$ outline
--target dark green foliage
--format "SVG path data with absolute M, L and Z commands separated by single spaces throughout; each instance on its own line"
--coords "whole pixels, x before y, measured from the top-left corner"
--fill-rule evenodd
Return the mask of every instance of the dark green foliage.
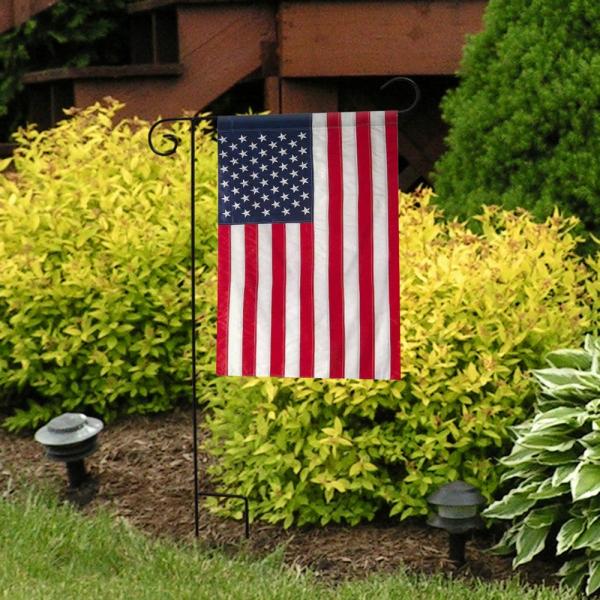
M 6 139 L 15 126 L 23 122 L 25 105 L 21 80 L 23 74 L 29 71 L 68 66 L 81 67 L 93 64 L 116 64 L 126 61 L 127 46 L 125 0 L 64 0 L 22 25 L 0 36 L 0 139 Z
M 592 0 L 491 0 L 487 8 L 484 31 L 470 40 L 465 50 L 458 88 L 448 94 L 443 103 L 444 116 L 450 127 L 449 150 L 436 165 L 436 191 L 447 215 L 464 218 L 478 213 L 482 204 L 498 204 L 510 209 L 523 206 L 540 218 L 550 215 L 556 203 L 564 212 L 578 215 L 587 231 L 600 235 L 600 16 L 600 2 Z

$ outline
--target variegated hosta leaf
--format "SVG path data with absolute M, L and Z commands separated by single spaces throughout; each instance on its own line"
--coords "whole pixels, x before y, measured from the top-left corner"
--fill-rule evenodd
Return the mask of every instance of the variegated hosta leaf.
M 531 493 L 540 486 L 537 482 L 533 482 L 526 485 L 522 485 L 506 495 L 500 500 L 495 502 L 486 509 L 483 513 L 486 518 L 507 519 L 512 519 L 525 513 L 536 504 L 537 500 L 531 497 Z
M 587 520 L 583 529 L 579 536 L 577 536 L 571 545 L 571 549 L 578 549 L 587 548 L 594 543 L 597 542 L 600 537 L 600 515 L 599 515 Z
M 546 359 L 551 366 L 555 368 L 570 368 L 582 370 L 590 370 L 592 363 L 592 354 L 584 349 L 560 349 L 555 351 L 551 352 L 546 355 Z
M 569 464 L 558 466 L 555 470 L 551 480 L 554 487 L 557 487 L 563 484 L 569 483 L 579 463 L 574 462 Z
M 581 463 L 578 467 L 571 478 L 570 483 L 572 496 L 574 501 L 581 500 L 595 496 L 600 493 L 600 465 Z
M 530 511 L 523 521 L 525 525 L 531 528 L 537 529 L 546 527 L 552 524 L 564 511 L 563 507 L 559 504 L 554 504 L 534 509 Z
M 590 595 L 597 591 L 600 587 L 600 560 L 590 560 L 588 567 L 588 580 L 586 588 L 586 594 Z
M 562 406 L 538 414 L 533 420 L 531 426 L 530 431 L 535 432 L 540 432 L 559 425 L 573 428 L 578 427 L 585 423 L 590 418 L 588 411 L 584 408 L 570 407 Z
M 537 490 L 530 493 L 531 498 L 537 500 L 542 500 L 556 498 L 569 492 L 569 484 L 567 483 L 561 484 L 557 486 L 553 485 L 552 477 L 542 482 Z
M 543 550 L 547 536 L 550 530 L 551 525 L 536 528 L 530 527 L 524 524 L 516 537 L 516 544 L 517 554 L 513 561 L 513 568 L 530 561 L 535 556 Z
M 554 452 L 562 452 L 570 450 L 576 443 L 576 439 L 571 439 L 568 437 L 569 429 L 557 426 L 546 430 L 540 433 L 531 433 L 519 440 L 520 445 L 526 448 L 532 449 L 536 449 Z
M 573 517 L 563 524 L 557 535 L 557 554 L 561 554 L 570 549 L 575 541 L 584 530 L 587 524 L 587 519 L 584 517 Z

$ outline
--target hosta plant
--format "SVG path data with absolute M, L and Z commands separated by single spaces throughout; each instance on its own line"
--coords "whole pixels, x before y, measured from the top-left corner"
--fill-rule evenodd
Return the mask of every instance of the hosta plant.
M 507 482 L 515 482 L 513 488 L 501 499 L 490 506 L 484 514 L 490 518 L 512 521 L 512 525 L 505 533 L 497 549 L 501 552 L 517 551 L 513 563 L 515 567 L 529 561 L 545 548 L 556 548 L 556 554 L 567 559 L 559 572 L 569 586 L 584 587 L 588 595 L 600 589 L 600 339 L 587 336 L 583 349 L 565 349 L 552 352 L 546 357 L 551 367 L 532 371 L 541 389 L 535 415 L 531 420 L 513 428 L 517 436 L 511 454 L 500 461 L 508 469 L 501 478 Z

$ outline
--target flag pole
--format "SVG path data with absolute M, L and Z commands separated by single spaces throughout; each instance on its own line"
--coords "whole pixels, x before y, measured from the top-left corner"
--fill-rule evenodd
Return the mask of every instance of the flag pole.
M 244 495 L 204 491 L 200 489 L 200 483 L 198 461 L 198 428 L 199 422 L 197 404 L 197 359 L 196 336 L 197 327 L 196 316 L 196 236 L 195 232 L 196 224 L 195 198 L 196 188 L 196 132 L 203 119 L 199 110 L 194 116 L 190 117 L 185 116 L 161 119 L 152 124 L 148 133 L 148 144 L 153 153 L 159 156 L 171 156 L 179 149 L 180 139 L 172 132 L 162 134 L 162 138 L 170 143 L 166 148 L 159 149 L 154 143 L 153 136 L 157 128 L 163 125 L 169 125 L 179 122 L 189 123 L 190 145 L 190 239 L 190 250 L 191 266 L 190 270 L 191 286 L 191 319 L 190 326 L 191 332 L 192 370 L 191 384 L 192 406 L 193 475 L 194 485 L 194 536 L 199 539 L 200 528 L 199 497 L 211 497 L 244 500 L 244 533 L 248 540 L 250 534 L 249 523 L 249 499 Z

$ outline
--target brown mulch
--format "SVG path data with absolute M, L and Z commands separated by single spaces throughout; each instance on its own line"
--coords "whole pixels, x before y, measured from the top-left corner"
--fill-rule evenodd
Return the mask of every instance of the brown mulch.
M 150 417 L 131 417 L 106 427 L 101 434 L 100 450 L 85 462 L 93 478 L 77 493 L 68 492 L 64 465 L 47 461 L 42 448 L 30 436 L 19 436 L 0 430 L 0 498 L 9 496 L 21 486 L 36 484 L 56 490 L 88 515 L 102 507 L 153 536 L 164 536 L 185 542 L 193 539 L 193 474 L 191 410 Z M 390 521 L 374 524 L 283 529 L 279 526 L 259 522 L 252 524 L 250 541 L 245 543 L 242 524 L 213 515 L 200 505 L 200 538 L 207 545 L 263 556 L 284 544 L 285 561 L 297 569 L 309 568 L 322 578 L 331 581 L 363 577 L 374 572 L 390 572 L 400 567 L 428 574 L 438 572 L 473 578 L 500 580 L 515 576 L 510 559 L 492 555 L 488 550 L 493 543 L 489 532 L 476 533 L 467 545 L 467 564 L 457 569 L 448 559 L 447 536 L 443 531 L 432 529 L 420 521 Z M 557 566 L 539 559 L 516 571 L 528 583 L 556 584 L 552 574 Z M 210 459 L 202 453 L 199 458 L 201 472 Z M 203 474 L 202 489 L 212 489 Z

